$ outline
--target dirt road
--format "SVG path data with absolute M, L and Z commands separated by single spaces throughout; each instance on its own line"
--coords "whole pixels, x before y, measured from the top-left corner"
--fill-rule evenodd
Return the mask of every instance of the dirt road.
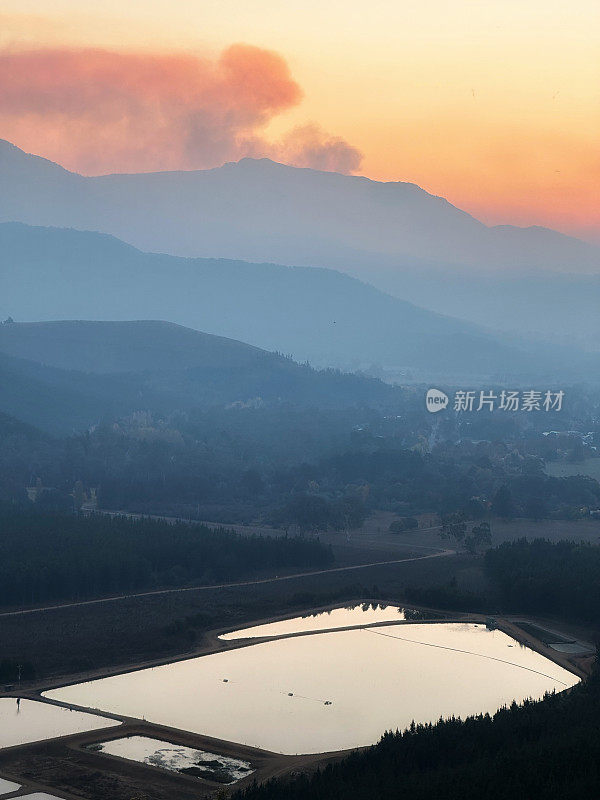
M 355 571 L 376 566 L 385 566 L 420 561 L 430 559 L 455 555 L 457 551 L 450 549 L 435 549 L 435 552 L 424 555 L 384 561 L 379 561 L 292 574 L 238 582 L 215 584 L 209 584 L 191 587 L 155 590 L 144 592 L 119 595 L 104 598 L 31 608 L 8 611 L 0 613 L 0 618 L 23 616 L 42 612 L 104 604 L 139 598 L 172 595 L 195 592 L 266 584 L 286 581 L 326 574 Z M 408 548 L 424 547 L 405 543 Z

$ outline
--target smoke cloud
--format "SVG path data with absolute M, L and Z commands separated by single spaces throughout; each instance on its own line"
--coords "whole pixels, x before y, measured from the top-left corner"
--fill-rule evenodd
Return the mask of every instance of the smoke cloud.
M 299 104 L 304 93 L 291 75 L 286 61 L 276 53 L 244 44 L 228 46 L 217 59 L 187 55 L 139 54 L 92 50 L 45 49 L 36 51 L 0 53 L 0 137 L 84 174 L 206 168 L 248 156 L 266 156 L 295 165 L 344 172 L 357 171 L 363 155 L 350 144 L 311 125 L 294 129 L 277 142 L 269 142 L 262 131 L 273 117 Z
M 330 136 L 315 125 L 306 125 L 294 129 L 284 136 L 281 142 L 273 148 L 276 159 L 302 167 L 309 167 L 321 170 L 345 173 L 355 173 L 359 168 L 363 157 L 360 151 L 341 138 Z

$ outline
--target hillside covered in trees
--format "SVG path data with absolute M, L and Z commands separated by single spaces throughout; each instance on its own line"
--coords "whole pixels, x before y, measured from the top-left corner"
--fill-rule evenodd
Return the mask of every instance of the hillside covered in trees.
M 8 323 L 0 325 L 0 412 L 17 416 L 24 421 L 58 435 L 84 431 L 92 427 L 141 411 L 166 416 L 179 412 L 217 407 L 240 406 L 339 408 L 367 406 L 397 412 L 405 406 L 405 392 L 376 378 L 329 369 L 316 370 L 306 363 L 301 364 L 279 353 L 269 352 L 218 336 L 212 336 L 167 323 L 150 321 L 116 323 L 104 322 Z

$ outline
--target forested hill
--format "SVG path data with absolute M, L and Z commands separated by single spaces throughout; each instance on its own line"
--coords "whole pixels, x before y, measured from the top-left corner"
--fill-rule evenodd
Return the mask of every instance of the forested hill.
M 171 323 L 159 321 L 132 321 L 112 322 L 77 321 L 0 324 L 0 351 L 10 356 L 36 362 L 62 369 L 96 373 L 153 372 L 199 369 L 238 369 L 260 364 L 270 364 L 275 368 L 283 363 L 283 359 L 277 355 L 232 339 L 212 335 Z
M 149 322 L 66 322 L 26 324 L 14 323 L 0 325 L 0 411 L 54 433 L 69 433 L 139 411 L 147 411 L 166 414 L 193 409 L 233 405 L 271 405 L 288 404 L 298 407 L 344 408 L 365 406 L 399 412 L 404 402 L 405 392 L 373 378 L 331 370 L 319 371 L 275 353 L 270 353 L 235 341 L 209 335 L 167 323 Z

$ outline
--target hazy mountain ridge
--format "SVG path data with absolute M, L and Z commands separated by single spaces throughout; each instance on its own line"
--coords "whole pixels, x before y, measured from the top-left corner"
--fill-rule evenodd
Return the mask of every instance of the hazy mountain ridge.
M 0 179 L 7 188 L 0 199 L 0 219 L 40 225 L 68 226 L 110 233 L 142 249 L 179 255 L 239 259 L 301 265 L 340 267 L 340 260 L 349 259 L 350 267 L 364 275 L 383 267 L 405 268 L 427 263 L 437 267 L 466 266 L 482 269 L 508 268 L 592 272 L 599 270 L 600 248 L 545 228 L 487 227 L 470 215 L 413 184 L 398 182 L 381 183 L 367 178 L 286 166 L 266 159 L 247 159 L 208 170 L 101 176 L 87 179 L 42 159 L 27 154 L 6 142 L 0 142 Z
M 143 253 L 104 234 L 32 227 L 17 223 L 0 224 L 0 250 L 3 266 L 0 282 L 0 313 L 18 320 L 95 319 L 105 320 L 162 319 L 260 347 L 292 354 L 298 360 L 308 359 L 319 364 L 378 364 L 413 370 L 425 375 L 453 372 L 466 375 L 532 370 L 533 356 L 478 327 L 415 307 L 348 276 L 331 270 L 216 260 L 192 259 Z M 535 354 L 536 370 L 553 367 L 549 354 Z M 30 358 L 33 351 L 18 351 L 13 354 Z
M 451 315 L 518 336 L 521 342 L 543 340 L 573 345 L 589 351 L 600 351 L 600 274 L 576 275 L 555 272 L 506 275 L 499 271 L 478 274 L 468 271 L 415 270 L 402 272 L 383 271 L 373 276 L 374 283 L 383 290 L 437 312 Z
M 328 267 L 359 277 L 384 291 L 422 307 L 502 331 L 576 345 L 587 350 L 600 350 L 600 248 L 542 227 L 486 226 L 470 215 L 413 184 L 396 182 L 383 183 L 364 178 L 290 167 L 267 160 L 248 159 L 203 171 L 83 177 L 0 140 L 0 221 L 19 221 L 34 225 L 66 227 L 110 233 L 147 251 L 261 262 Z M 281 346 L 271 339 L 255 338 L 253 329 L 212 329 L 269 348 Z M 138 316 L 168 318 L 207 330 L 192 319 L 149 311 Z M 301 357 L 329 359 L 333 352 L 308 348 L 296 352 Z M 76 309 L 44 318 L 90 316 Z M 388 355 L 369 355 L 369 361 L 389 361 Z M 118 317 L 131 318 L 124 310 Z

